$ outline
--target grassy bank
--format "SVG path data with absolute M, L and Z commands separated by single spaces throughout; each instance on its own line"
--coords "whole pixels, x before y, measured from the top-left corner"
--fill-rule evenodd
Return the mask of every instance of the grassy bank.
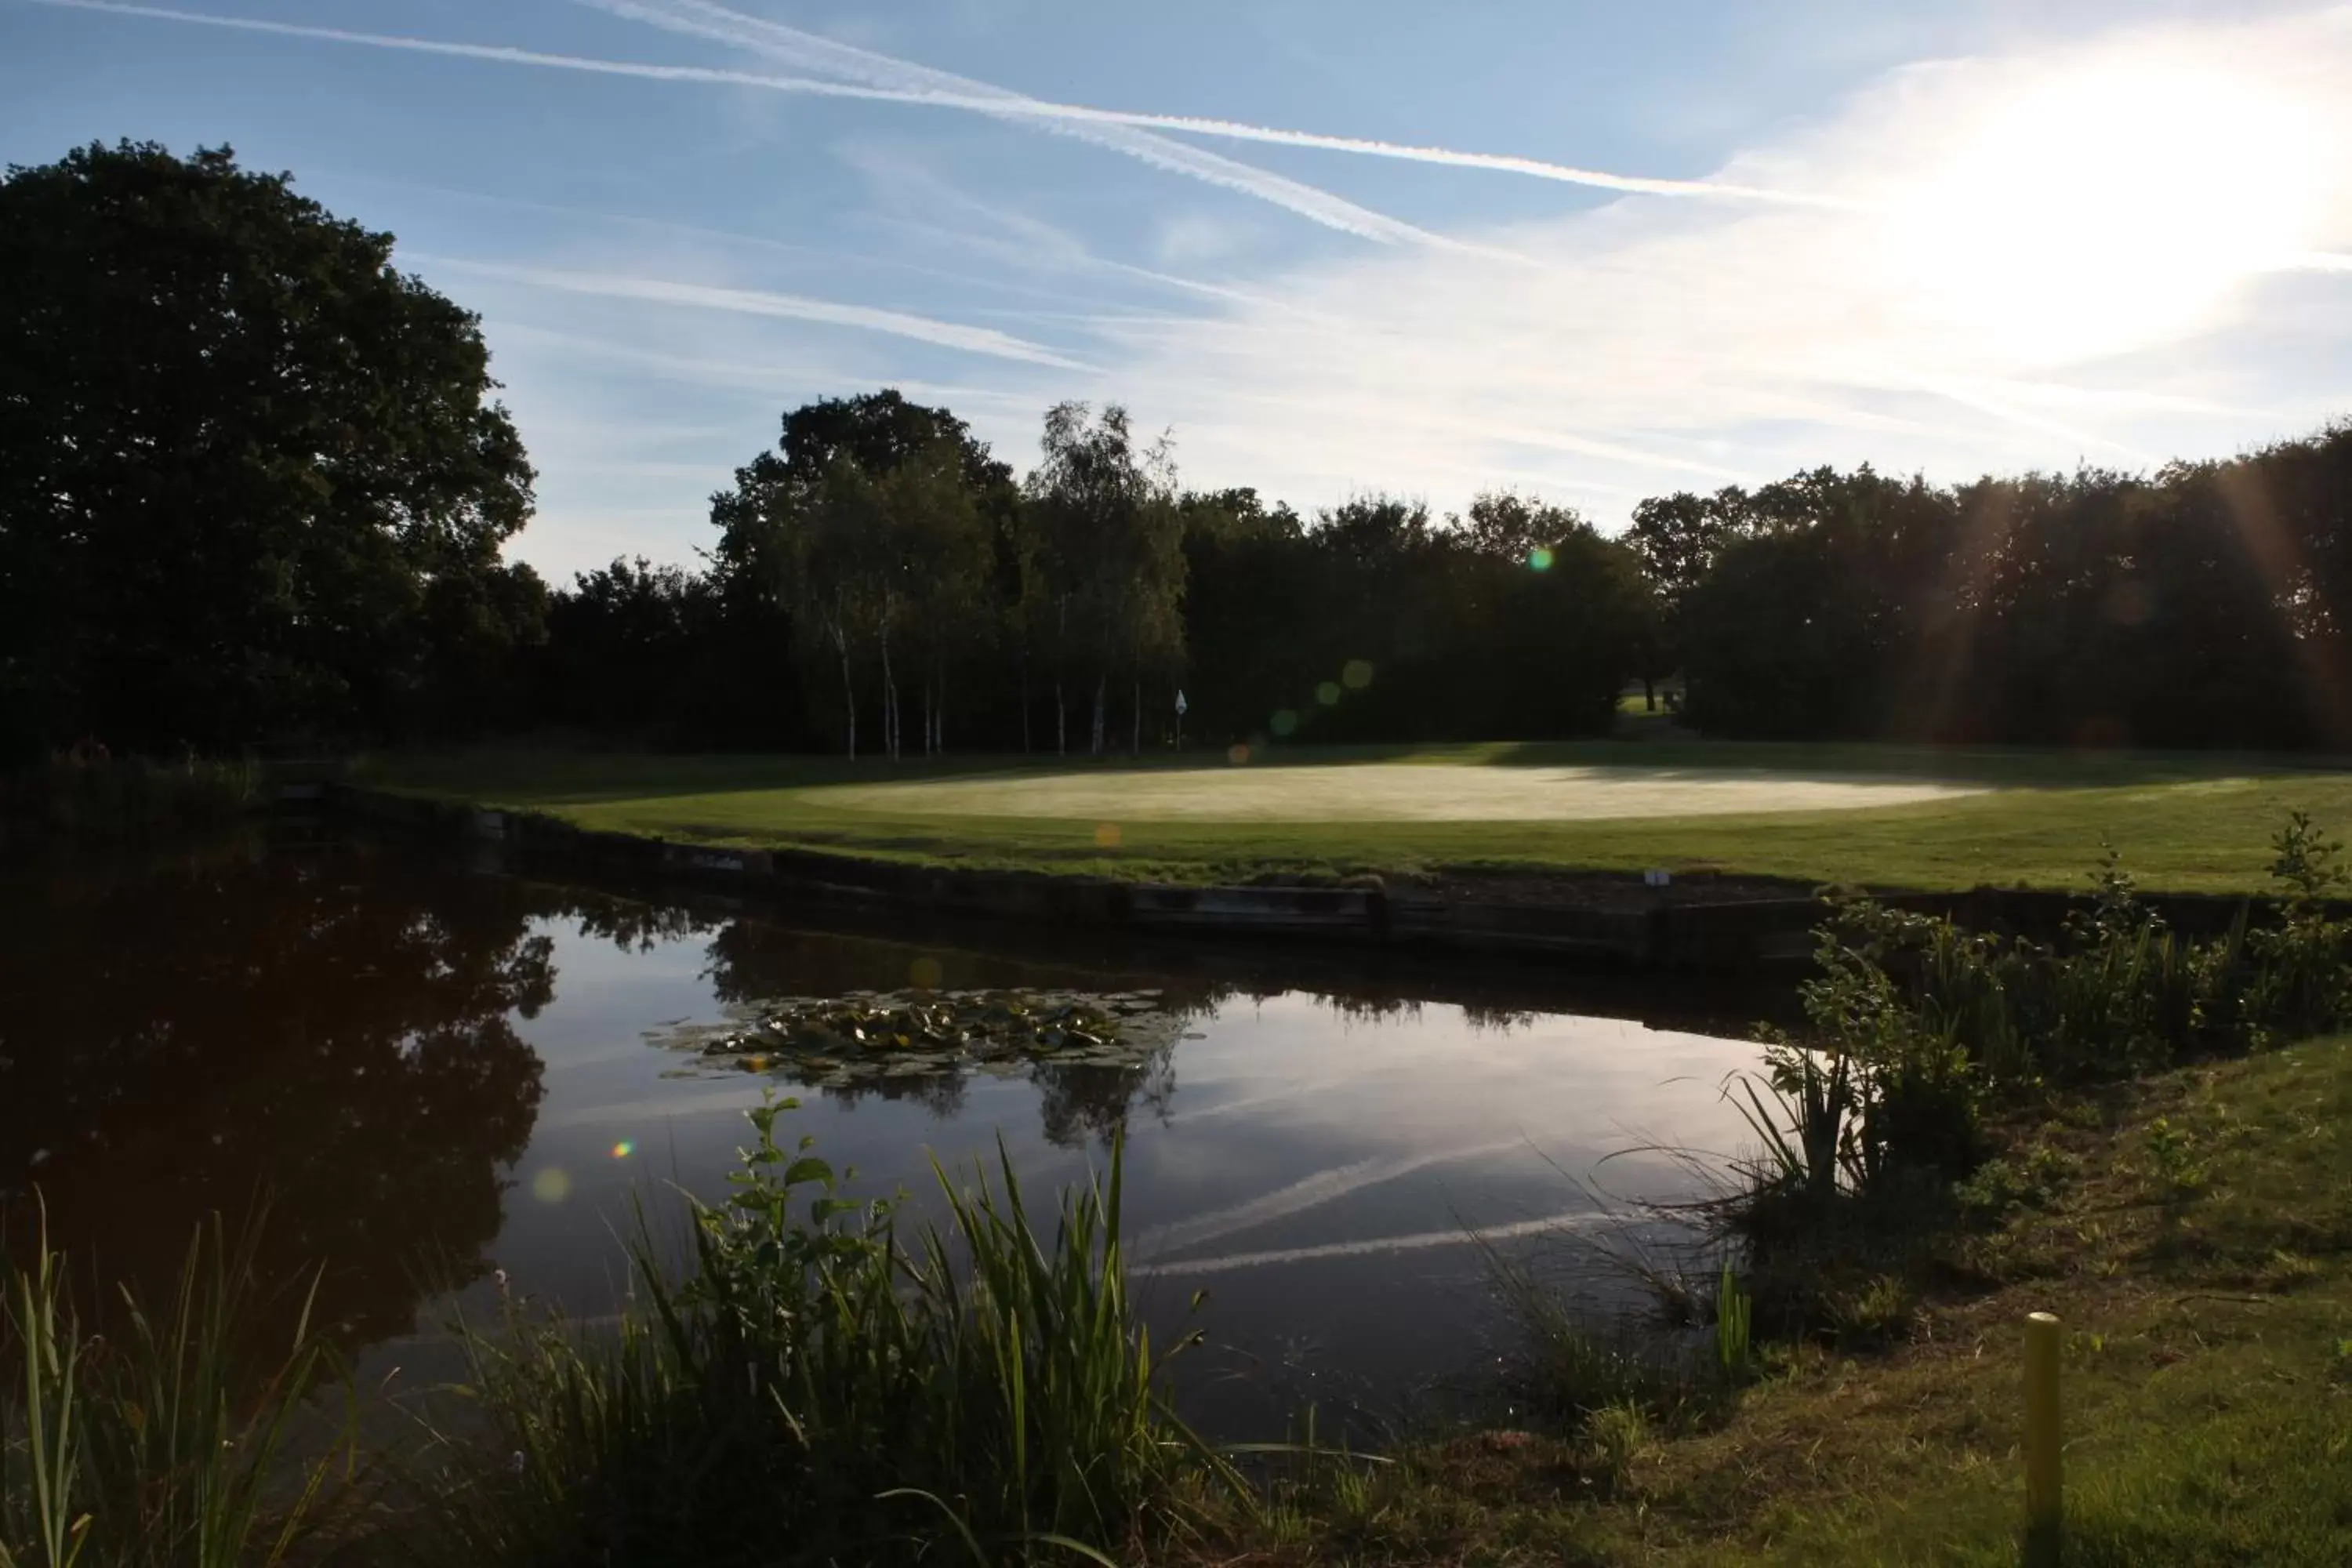
M 1171 759 L 1069 764 L 1087 771 L 1342 767 L 1353 763 L 1409 763 L 1433 767 L 1610 767 L 1667 782 L 1727 773 L 1818 778 L 1931 779 L 1983 787 L 1983 793 L 1904 805 L 1665 818 L 1445 821 L 1255 821 L 944 816 L 893 807 L 886 792 L 836 786 L 947 778 L 1048 776 L 1064 772 L 1010 758 L 874 763 L 807 757 L 677 757 L 520 752 L 387 759 L 367 775 L 381 786 L 557 816 L 584 827 L 740 847 L 793 847 L 899 859 L 1187 881 L 1229 881 L 1272 876 L 1423 875 L 1458 871 L 1633 871 L 1657 867 L 1886 888 L 1939 889 L 1990 885 L 2080 889 L 2082 868 L 2110 837 L 2151 890 L 2241 892 L 2263 887 L 2271 828 L 2291 809 L 2326 820 L 2352 820 L 2352 773 L 2269 760 L 1693 742 L 1295 751 L 1236 764 Z
M 1772 1352 L 1728 1415 L 1695 1432 L 1563 1440 L 1535 1434 L 1473 1436 L 1415 1451 L 1359 1489 L 1326 1489 L 1309 1498 L 1286 1533 L 1234 1562 L 1883 1565 L 2016 1563 L 2022 1511 L 2019 1363 L 2024 1314 L 2047 1310 L 2064 1319 L 2069 1564 L 2332 1564 L 2352 1560 L 2352 1041 L 2335 1038 L 2232 1063 L 2183 1069 L 2011 1127 L 2011 1155 L 2040 1176 L 2006 1197 L 1997 1221 L 1949 1237 L 1920 1287 L 1901 1279 L 1847 1331 Z

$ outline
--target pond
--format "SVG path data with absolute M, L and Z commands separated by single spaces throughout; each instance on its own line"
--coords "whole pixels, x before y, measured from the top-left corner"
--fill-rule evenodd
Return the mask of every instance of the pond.
M 749 911 L 693 896 L 610 897 L 534 880 L 480 855 L 285 832 L 130 868 L 82 864 L 0 884 L 0 1197 L 8 1245 L 21 1255 L 43 1221 L 87 1277 L 165 1279 L 205 1214 L 242 1215 L 267 1194 L 266 1258 L 288 1282 L 323 1264 L 320 1307 L 365 1368 L 430 1366 L 439 1328 L 502 1269 L 515 1288 L 589 1316 L 613 1309 L 636 1202 L 661 1225 L 676 1215 L 670 1185 L 714 1197 L 763 1092 L 797 1094 L 790 1122 L 869 1193 L 904 1187 L 934 1214 L 931 1158 L 964 1173 L 1003 1144 L 1033 1197 L 1087 1178 L 1124 1129 L 1129 1247 L 1156 1331 L 1206 1331 L 1184 1391 L 1195 1418 L 1225 1434 L 1275 1433 L 1300 1405 L 1386 1413 L 1468 1383 L 1507 1344 L 1478 1242 L 1522 1252 L 1608 1223 L 1609 1202 L 1687 1195 L 1700 1178 L 1663 1148 L 1727 1152 L 1744 1131 L 1719 1086 L 1756 1054 L 1731 1034 L 1770 997 L 1527 965 L 1417 967 L 1297 950 L 1139 943 L 1100 934 L 847 922 L 824 909 Z M 835 1034 L 914 1005 L 933 1020 L 1025 1008 L 1021 1047 L 887 1038 L 867 1061 Z

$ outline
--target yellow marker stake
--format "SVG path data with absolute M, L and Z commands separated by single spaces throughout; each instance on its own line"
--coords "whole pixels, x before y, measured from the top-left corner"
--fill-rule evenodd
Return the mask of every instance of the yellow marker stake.
M 2061 1538 L 2063 1447 L 2060 1390 L 2062 1325 L 2055 1315 L 2036 1311 L 2027 1317 L 2024 1352 L 2024 1458 L 2026 1476 L 2028 1562 L 2037 1563 L 2056 1563 Z

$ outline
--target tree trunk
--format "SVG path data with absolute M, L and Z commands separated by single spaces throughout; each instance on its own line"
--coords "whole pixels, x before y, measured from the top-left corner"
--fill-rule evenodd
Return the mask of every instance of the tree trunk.
M 927 758 L 932 754 L 934 731 L 933 715 L 932 683 L 927 678 L 923 683 L 922 708 L 922 741 L 923 753 Z
M 1055 700 L 1056 714 L 1056 744 L 1057 757 L 1066 757 L 1066 705 L 1063 679 L 1060 672 L 1057 668 L 1055 680 Z
M 1657 702 L 1654 682 L 1651 677 L 1644 675 L 1643 681 L 1644 695 L 1644 711 L 1655 712 Z
M 854 763 L 856 755 L 856 709 L 854 680 L 845 635 L 837 624 L 834 629 L 844 677 L 847 720 L 847 758 Z
M 1024 645 L 1020 656 L 1019 669 L 1019 694 L 1021 715 L 1022 750 L 1026 756 L 1032 750 L 1030 687 L 1028 654 Z
M 1090 739 L 1090 754 L 1100 757 L 1106 750 L 1106 719 L 1107 671 L 1098 671 L 1097 689 L 1094 697 Z
M 887 613 L 887 608 L 881 644 L 885 711 L 885 744 L 888 758 L 895 763 L 900 758 L 899 718 L 898 696 L 889 647 Z
M 1139 674 L 1134 680 L 1134 696 L 1132 742 L 1131 750 L 1133 757 L 1139 758 L 1140 754 L 1142 708 Z

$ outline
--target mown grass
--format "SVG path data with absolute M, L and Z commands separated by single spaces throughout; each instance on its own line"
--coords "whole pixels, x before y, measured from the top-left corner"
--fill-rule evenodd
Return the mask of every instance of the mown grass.
M 1849 810 L 1593 821 L 1332 822 L 1121 821 L 1112 844 L 1097 820 L 926 815 L 832 804 L 819 792 L 829 784 L 1056 771 L 1018 757 L 851 764 L 833 758 L 507 752 L 383 759 L 365 776 L 380 786 L 556 816 L 582 826 L 735 847 L 809 848 L 902 860 L 1195 882 L 1374 875 L 1408 878 L 1455 872 L 1628 872 L 1654 867 L 1885 889 L 2082 888 L 2082 868 L 2111 839 L 2147 890 L 2234 893 L 2263 890 L 2275 823 L 2294 809 L 2325 820 L 2352 820 L 2352 773 L 2263 758 L 2129 755 L 1837 744 L 1598 742 L 1309 750 L 1262 753 L 1245 766 L 1318 767 L 1376 760 L 1441 766 L 1588 765 L 1654 770 L 1663 776 L 1730 768 L 1814 776 L 1902 774 L 1991 784 L 1992 792 L 1925 804 Z M 1222 766 L 1194 756 L 1064 764 L 1105 769 Z

